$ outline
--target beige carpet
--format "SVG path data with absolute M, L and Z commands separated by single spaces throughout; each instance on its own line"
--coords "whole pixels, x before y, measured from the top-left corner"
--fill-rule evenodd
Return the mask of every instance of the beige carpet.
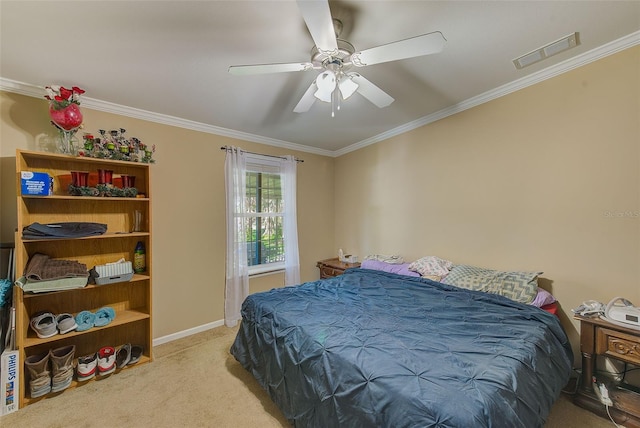
M 126 428 L 149 427 L 286 427 L 290 426 L 274 404 L 249 373 L 242 368 L 228 352 L 237 329 L 220 327 L 215 329 L 156 347 L 154 363 L 126 369 L 101 380 L 93 381 L 30 405 L 12 414 L 0 417 L 0 426 L 16 428 L 75 427 Z M 612 427 L 611 422 L 573 405 L 568 397 L 562 396 L 554 407 L 544 428 L 559 428 Z

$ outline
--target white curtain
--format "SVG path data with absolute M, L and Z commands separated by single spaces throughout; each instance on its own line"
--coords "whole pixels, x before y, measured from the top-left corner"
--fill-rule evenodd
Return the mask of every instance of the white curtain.
M 245 243 L 245 222 L 244 215 L 245 211 L 246 181 L 246 159 L 243 152 L 235 148 L 228 148 L 226 155 L 225 164 L 226 214 L 227 235 L 226 240 L 226 247 L 227 251 L 226 260 L 225 312 L 225 326 L 234 327 L 241 318 L 240 312 L 242 303 L 249 293 L 248 273 L 247 250 Z
M 284 200 L 284 213 L 283 222 L 285 261 L 285 286 L 296 285 L 300 283 L 300 268 L 298 246 L 296 194 L 296 180 L 297 162 L 294 157 L 289 155 L 285 157 L 280 164 L 281 168 L 281 180 L 282 192 Z
M 230 327 L 234 327 L 241 318 L 241 307 L 244 300 L 248 295 L 248 263 L 245 227 L 246 223 L 246 174 L 248 170 L 275 174 L 279 174 L 284 203 L 283 222 L 284 248 L 285 286 L 300 284 L 300 268 L 298 248 L 296 186 L 297 162 L 293 156 L 277 157 L 269 157 L 244 152 L 234 147 L 227 150 L 225 163 L 227 242 L 225 302 L 225 324 Z

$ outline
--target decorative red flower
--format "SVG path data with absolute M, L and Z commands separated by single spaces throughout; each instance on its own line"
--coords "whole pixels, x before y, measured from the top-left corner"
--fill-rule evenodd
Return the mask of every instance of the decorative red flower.
M 86 92 L 75 85 L 70 89 L 57 85 L 45 86 L 46 93 L 45 98 L 51 102 L 55 109 L 60 109 L 68 106 L 71 104 L 75 104 L 80 105 L 80 96 Z
M 72 97 L 73 91 L 69 89 L 62 87 L 60 87 L 60 95 L 64 100 L 68 100 Z M 57 96 L 56 99 L 58 98 Z

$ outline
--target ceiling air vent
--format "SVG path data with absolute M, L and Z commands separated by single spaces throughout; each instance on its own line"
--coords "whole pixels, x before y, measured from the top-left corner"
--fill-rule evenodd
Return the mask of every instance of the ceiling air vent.
M 545 59 L 576 46 L 579 44 L 578 33 L 576 32 L 571 34 L 519 57 L 513 60 L 516 69 L 520 69 Z

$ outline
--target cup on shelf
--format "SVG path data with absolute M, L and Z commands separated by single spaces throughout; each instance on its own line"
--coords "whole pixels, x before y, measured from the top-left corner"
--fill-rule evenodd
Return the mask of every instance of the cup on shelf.
M 98 169 L 98 184 L 109 184 L 109 185 L 113 184 L 113 170 L 102 169 Z
M 135 186 L 135 179 L 136 177 L 132 175 L 121 175 L 122 184 L 122 188 L 134 188 Z
M 72 185 L 78 187 L 87 187 L 88 185 L 89 173 L 88 171 L 71 171 L 71 175 Z
M 132 227 L 131 232 L 141 232 L 142 230 L 142 226 L 143 220 L 142 211 L 138 210 L 135 210 L 132 214 Z

